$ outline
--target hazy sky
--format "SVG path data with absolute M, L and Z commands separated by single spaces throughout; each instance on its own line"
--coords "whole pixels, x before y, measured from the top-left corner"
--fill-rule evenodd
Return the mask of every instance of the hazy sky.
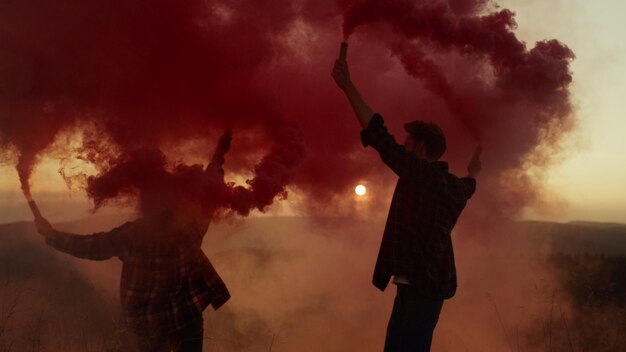
M 616 0 L 587 1 L 583 0 L 556 1 L 552 0 L 507 0 L 499 3 L 516 11 L 519 27 L 518 34 L 529 43 L 545 38 L 558 38 L 572 48 L 577 57 L 572 66 L 575 81 L 572 91 L 575 104 L 578 108 L 579 128 L 578 133 L 570 138 L 565 160 L 549 172 L 548 188 L 568 203 L 561 214 L 550 214 L 546 217 L 562 220 L 580 219 L 589 220 L 626 222 L 626 129 L 624 89 L 626 82 L 626 25 L 623 20 L 626 3 Z
M 623 86 L 626 82 L 626 26 L 622 18 L 626 8 L 626 3 L 616 0 L 569 0 L 565 1 L 545 0 L 507 0 L 498 2 L 517 13 L 518 35 L 531 46 L 538 40 L 556 38 L 566 43 L 578 56 L 572 65 L 575 81 L 572 91 L 579 121 L 578 131 L 567 139 L 563 162 L 548 170 L 547 189 L 553 192 L 557 211 L 531 210 L 524 216 L 531 218 L 541 218 L 561 221 L 580 220 L 626 222 L 626 162 L 625 143 L 626 119 L 624 115 L 624 101 Z M 15 170 L 0 167 L 0 222 L 25 219 L 29 217 L 26 207 L 19 193 L 19 184 Z M 43 163 L 34 174 L 33 190 L 36 194 L 44 191 L 60 191 L 65 199 L 83 208 L 88 205 L 81 192 L 68 192 L 57 172 L 58 163 Z M 59 215 L 68 209 L 58 208 L 52 210 Z

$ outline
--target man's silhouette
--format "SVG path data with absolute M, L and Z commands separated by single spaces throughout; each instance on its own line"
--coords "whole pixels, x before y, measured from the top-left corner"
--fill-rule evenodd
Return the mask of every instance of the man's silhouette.
M 80 258 L 95 260 L 103 260 L 116 256 L 123 262 L 120 290 L 122 308 L 129 326 L 138 336 L 140 351 L 152 352 L 169 351 L 202 352 L 203 326 L 202 312 L 210 304 L 216 310 L 230 298 L 227 288 L 201 249 L 201 244 L 210 222 L 211 214 L 202 208 L 200 200 L 191 193 L 171 200 L 171 204 L 162 211 L 153 213 L 109 231 L 85 236 L 56 231 L 44 218 L 35 219 L 38 231 L 44 235 L 47 243 L 58 250 Z M 203 177 L 208 178 L 208 183 L 218 184 L 223 181 L 222 165 L 231 140 L 230 133 L 226 132 L 222 137 L 210 164 L 205 168 Z
M 374 113 L 363 99 L 350 78 L 347 62 L 340 58 L 335 63 L 332 76 L 348 98 L 362 127 L 361 137 L 363 145 L 373 147 L 380 155 L 383 162 L 399 176 L 393 197 L 373 277 L 373 284 L 381 290 L 385 290 L 392 275 L 397 286 L 397 293 L 387 331 L 384 351 L 395 352 L 416 352 L 429 351 L 433 334 L 444 300 L 453 296 L 457 285 L 455 265 L 451 237 L 451 232 L 467 201 L 475 191 L 475 178 L 481 168 L 479 158 L 480 148 L 477 149 L 468 167 L 469 176 L 460 178 L 448 172 L 448 163 L 439 160 L 446 148 L 444 133 L 436 124 L 419 121 L 413 121 L 404 125 L 408 134 L 403 146 L 397 143 L 388 132 L 380 115 Z

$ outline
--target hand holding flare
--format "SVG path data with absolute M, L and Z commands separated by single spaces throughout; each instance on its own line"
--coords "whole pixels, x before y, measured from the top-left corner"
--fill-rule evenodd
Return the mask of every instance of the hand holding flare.
M 476 178 L 476 177 L 481 170 L 482 168 L 482 164 L 480 158 L 482 151 L 482 147 L 480 144 L 475 150 L 475 151 L 471 160 L 467 168 L 469 177 Z
M 53 234 L 55 230 L 52 226 L 48 221 L 48 220 L 43 217 L 37 205 L 34 200 L 28 200 L 28 204 L 34 216 L 34 221 L 38 232 L 43 236 L 47 237 Z
M 346 63 L 347 43 L 341 43 L 339 58 L 336 59 L 331 75 L 340 89 L 345 93 L 353 109 L 362 128 L 366 128 L 371 120 L 374 113 L 370 107 L 360 94 L 358 90 L 351 80 L 347 62 Z
M 352 83 L 350 79 L 350 75 L 346 59 L 347 53 L 347 46 L 348 46 L 346 42 L 342 42 L 340 47 L 340 51 L 339 56 L 336 60 L 331 76 L 332 76 L 337 84 L 341 89 L 345 91 L 349 88 Z
M 347 42 L 342 42 L 340 46 L 340 50 L 339 59 L 340 60 L 345 62 L 347 58 L 347 54 L 348 44 Z

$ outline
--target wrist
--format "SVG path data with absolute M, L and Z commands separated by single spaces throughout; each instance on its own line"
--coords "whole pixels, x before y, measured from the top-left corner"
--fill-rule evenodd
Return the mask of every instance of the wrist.
M 55 240 L 59 239 L 61 236 L 59 232 L 54 230 L 42 234 L 45 239 L 46 244 L 51 244 L 55 242 Z
M 355 87 L 352 81 L 348 81 L 341 87 L 346 93 L 353 92 L 355 89 Z

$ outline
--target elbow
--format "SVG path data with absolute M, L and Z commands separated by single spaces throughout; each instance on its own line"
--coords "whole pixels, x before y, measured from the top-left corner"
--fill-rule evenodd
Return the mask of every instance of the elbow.
M 98 254 L 88 253 L 82 253 L 79 255 L 74 255 L 75 257 L 94 261 L 103 261 L 112 258 L 112 255 L 108 255 L 99 253 Z

